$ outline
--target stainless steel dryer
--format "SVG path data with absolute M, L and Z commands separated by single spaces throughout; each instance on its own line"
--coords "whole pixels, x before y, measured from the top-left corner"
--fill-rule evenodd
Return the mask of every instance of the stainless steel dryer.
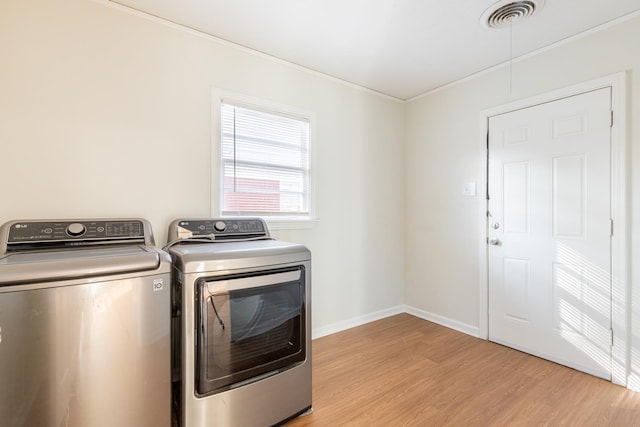
M 147 221 L 140 219 L 112 220 L 30 220 L 9 222 L 0 227 L 0 422 L 3 426 L 152 427 L 171 426 L 170 326 L 170 257 L 155 247 L 151 227 Z
M 311 409 L 311 253 L 302 245 L 272 240 L 266 225 L 261 219 L 220 219 L 179 219 L 170 224 L 168 250 L 173 258 L 173 285 L 174 401 L 176 414 L 182 427 L 221 426 L 269 426 L 281 423 Z

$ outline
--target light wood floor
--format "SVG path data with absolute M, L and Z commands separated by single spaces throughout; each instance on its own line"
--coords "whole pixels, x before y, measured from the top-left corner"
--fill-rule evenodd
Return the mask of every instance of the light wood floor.
M 406 314 L 401 314 L 313 341 L 313 413 L 290 421 L 286 427 L 303 426 L 517 426 L 640 426 L 640 394 L 591 376 L 521 352 L 460 333 Z

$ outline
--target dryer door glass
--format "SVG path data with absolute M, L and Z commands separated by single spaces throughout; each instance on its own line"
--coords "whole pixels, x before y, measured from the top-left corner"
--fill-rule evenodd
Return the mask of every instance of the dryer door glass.
M 198 331 L 196 374 L 196 393 L 200 396 L 216 393 L 254 381 L 290 368 L 305 360 L 305 299 L 304 266 L 287 269 L 207 279 L 198 283 L 199 314 L 197 319 Z

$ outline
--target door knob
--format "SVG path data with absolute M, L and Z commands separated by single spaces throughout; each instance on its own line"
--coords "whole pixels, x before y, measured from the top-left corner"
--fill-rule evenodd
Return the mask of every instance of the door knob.
M 488 242 L 490 245 L 499 246 L 501 245 L 501 241 L 499 239 L 495 238 L 496 239 L 490 239 Z

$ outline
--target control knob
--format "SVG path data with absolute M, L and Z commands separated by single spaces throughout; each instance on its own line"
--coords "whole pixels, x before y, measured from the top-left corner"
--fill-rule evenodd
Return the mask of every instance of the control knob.
M 214 225 L 214 229 L 219 232 L 222 232 L 226 230 L 226 223 L 223 221 L 216 221 Z
M 69 225 L 68 225 L 66 229 L 66 233 L 70 236 L 75 237 L 83 235 L 86 231 L 86 227 L 83 224 L 79 223 L 73 223 Z

